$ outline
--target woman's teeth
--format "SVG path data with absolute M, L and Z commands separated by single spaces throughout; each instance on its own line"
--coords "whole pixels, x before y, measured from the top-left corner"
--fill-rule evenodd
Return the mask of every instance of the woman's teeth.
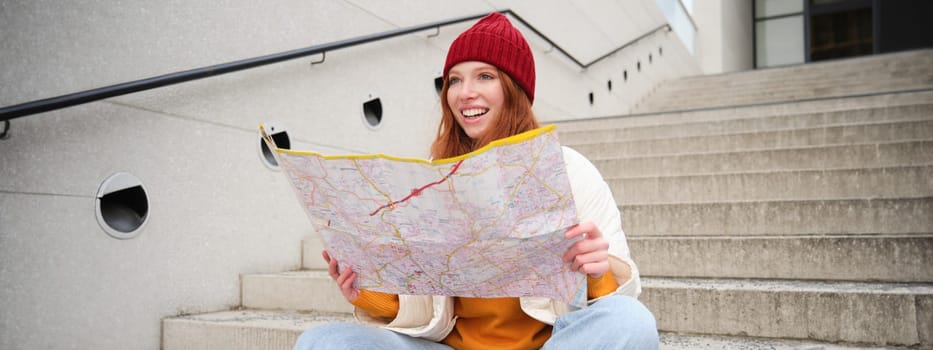
M 462 114 L 465 117 L 470 118 L 474 118 L 484 114 L 489 110 L 487 109 L 482 109 L 476 108 L 478 109 L 468 109 L 463 111 Z

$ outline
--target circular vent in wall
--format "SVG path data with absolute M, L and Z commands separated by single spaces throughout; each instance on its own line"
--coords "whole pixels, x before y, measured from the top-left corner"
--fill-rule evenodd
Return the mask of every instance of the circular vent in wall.
M 111 237 L 119 239 L 130 239 L 139 235 L 144 227 L 149 217 L 149 202 L 147 194 L 140 180 L 131 174 L 123 172 L 119 172 L 110 176 L 102 182 L 97 193 L 95 206 L 97 220 L 101 228 Z

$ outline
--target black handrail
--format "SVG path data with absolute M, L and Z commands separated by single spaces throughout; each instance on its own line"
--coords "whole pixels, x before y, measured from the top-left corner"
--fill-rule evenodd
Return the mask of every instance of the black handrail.
M 129 82 L 14 105 L 0 108 L 0 122 L 16 118 L 36 114 L 132 93 L 233 72 L 316 54 L 326 54 L 326 52 L 390 38 L 432 28 L 438 28 L 481 18 L 488 14 L 483 13 L 378 33 L 274 54 L 157 76 Z M 554 48 L 566 56 L 581 68 L 585 69 L 603 59 L 664 28 L 670 29 L 668 23 L 656 28 L 589 63 L 582 63 L 527 22 L 509 9 L 497 11 L 503 14 L 510 15 L 543 39 Z

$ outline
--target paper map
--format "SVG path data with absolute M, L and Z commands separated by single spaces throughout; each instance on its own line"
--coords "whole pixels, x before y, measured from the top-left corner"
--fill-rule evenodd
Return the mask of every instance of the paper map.
M 357 273 L 356 288 L 396 294 L 477 297 L 546 297 L 582 307 L 586 301 L 585 276 L 571 270 L 560 257 L 576 240 L 566 240 L 563 233 L 578 221 L 561 149 L 552 125 L 494 142 L 486 147 L 461 157 L 432 161 L 383 155 L 326 156 L 316 153 L 274 148 L 277 160 L 322 239 L 329 254 L 338 260 L 342 269 L 348 265 Z M 262 131 L 267 143 L 272 141 Z

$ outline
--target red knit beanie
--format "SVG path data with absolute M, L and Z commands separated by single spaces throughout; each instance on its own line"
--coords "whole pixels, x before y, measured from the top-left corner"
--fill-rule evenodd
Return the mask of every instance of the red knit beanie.
M 494 12 L 483 18 L 456 38 L 450 46 L 444 67 L 443 74 L 445 80 L 449 71 L 456 64 L 466 61 L 481 61 L 495 66 L 506 73 L 517 82 L 526 93 L 530 101 L 534 101 L 535 81 L 535 67 L 533 55 L 528 44 L 520 32 L 511 25 L 507 18 L 498 12 Z

